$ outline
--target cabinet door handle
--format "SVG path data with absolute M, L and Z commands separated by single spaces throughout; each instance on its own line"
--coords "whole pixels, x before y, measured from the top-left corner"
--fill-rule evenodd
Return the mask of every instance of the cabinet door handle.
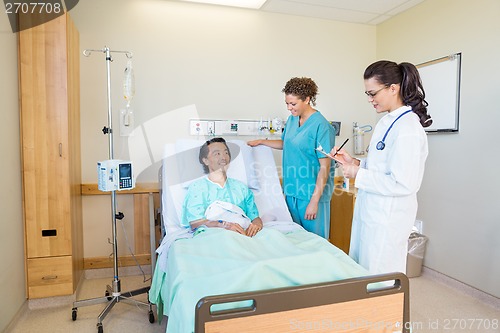
M 58 278 L 58 276 L 56 275 L 50 275 L 42 277 L 42 280 L 54 280 Z
M 62 157 L 62 143 L 60 143 L 59 146 L 59 156 Z

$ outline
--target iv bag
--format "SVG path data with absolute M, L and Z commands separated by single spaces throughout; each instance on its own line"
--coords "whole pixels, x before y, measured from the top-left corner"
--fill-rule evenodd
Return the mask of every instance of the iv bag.
M 133 69 L 132 64 L 132 60 L 128 58 L 126 69 L 125 67 L 124 76 L 123 89 L 124 97 L 127 102 L 127 107 L 128 107 L 135 94 L 135 81 Z

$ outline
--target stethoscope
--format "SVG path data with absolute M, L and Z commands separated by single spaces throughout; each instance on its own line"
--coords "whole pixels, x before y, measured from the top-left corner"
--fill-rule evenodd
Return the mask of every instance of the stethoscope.
M 381 141 L 379 141 L 376 145 L 376 149 L 379 150 L 384 150 L 385 146 L 385 140 L 389 132 L 393 126 L 396 122 L 398 120 L 403 116 L 408 113 L 412 111 L 411 109 L 406 111 L 397 117 L 392 123 L 387 130 Z

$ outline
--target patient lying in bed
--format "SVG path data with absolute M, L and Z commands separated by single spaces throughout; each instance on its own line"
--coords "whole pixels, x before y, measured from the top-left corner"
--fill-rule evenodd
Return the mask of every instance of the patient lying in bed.
M 226 180 L 216 178 L 210 179 L 210 173 L 198 179 L 191 176 L 174 181 L 175 176 L 192 167 L 202 143 L 189 141 L 178 145 L 165 147 L 168 153 L 163 161 L 162 201 L 164 205 L 163 213 L 167 231 L 157 252 L 158 258 L 148 299 L 157 306 L 159 317 L 163 314 L 168 316 L 167 333 L 194 332 L 195 307 L 201 298 L 208 296 L 278 288 L 339 280 L 368 275 L 367 271 L 357 264 L 342 251 L 332 245 L 325 239 L 305 230 L 291 219 L 284 200 L 272 152 L 268 147 L 251 148 L 241 141 L 239 154 L 235 153 L 228 168 L 229 159 L 213 162 L 212 169 L 229 171 Z M 249 177 L 253 175 L 245 167 L 251 168 L 258 182 L 250 182 Z M 231 186 L 232 180 L 241 180 L 243 185 Z M 200 162 L 208 168 L 212 163 L 208 158 L 204 164 L 202 157 Z M 224 230 L 224 220 L 232 232 Z M 251 158 L 245 160 L 245 153 L 251 153 Z M 190 161 L 180 163 L 187 155 Z M 228 141 L 229 148 L 236 144 Z M 235 171 L 241 174 L 230 174 Z
M 231 153 L 228 146 L 223 138 L 213 138 L 202 145 L 200 149 L 199 160 L 202 165 L 207 176 L 191 184 L 189 188 L 183 204 L 181 225 L 185 227 L 189 227 L 193 230 L 203 227 L 211 227 L 223 228 L 252 237 L 256 235 L 263 227 L 263 223 L 259 215 L 252 191 L 243 183 L 235 179 L 228 178 L 227 173 L 231 159 Z

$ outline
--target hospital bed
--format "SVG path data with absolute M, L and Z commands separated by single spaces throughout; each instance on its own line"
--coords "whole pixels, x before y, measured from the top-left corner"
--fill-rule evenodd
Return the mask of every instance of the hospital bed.
M 167 332 L 301 332 L 410 332 L 405 328 L 409 323 L 409 301 L 408 280 L 403 273 L 372 276 L 343 252 L 324 239 L 301 228 L 292 221 L 284 200 L 274 158 L 270 148 L 260 146 L 252 148 L 239 140 L 227 141 L 233 157 L 227 175 L 242 181 L 252 189 L 264 226 L 263 230 L 252 238 L 219 228 L 208 228 L 196 235 L 180 226 L 182 204 L 189 184 L 204 175 L 197 156 L 203 140 L 180 140 L 174 144 L 166 144 L 161 174 L 161 201 L 163 226 L 165 235 L 157 251 L 158 255 L 149 297 L 151 302 L 157 305 L 159 321 L 163 315 L 168 316 Z

